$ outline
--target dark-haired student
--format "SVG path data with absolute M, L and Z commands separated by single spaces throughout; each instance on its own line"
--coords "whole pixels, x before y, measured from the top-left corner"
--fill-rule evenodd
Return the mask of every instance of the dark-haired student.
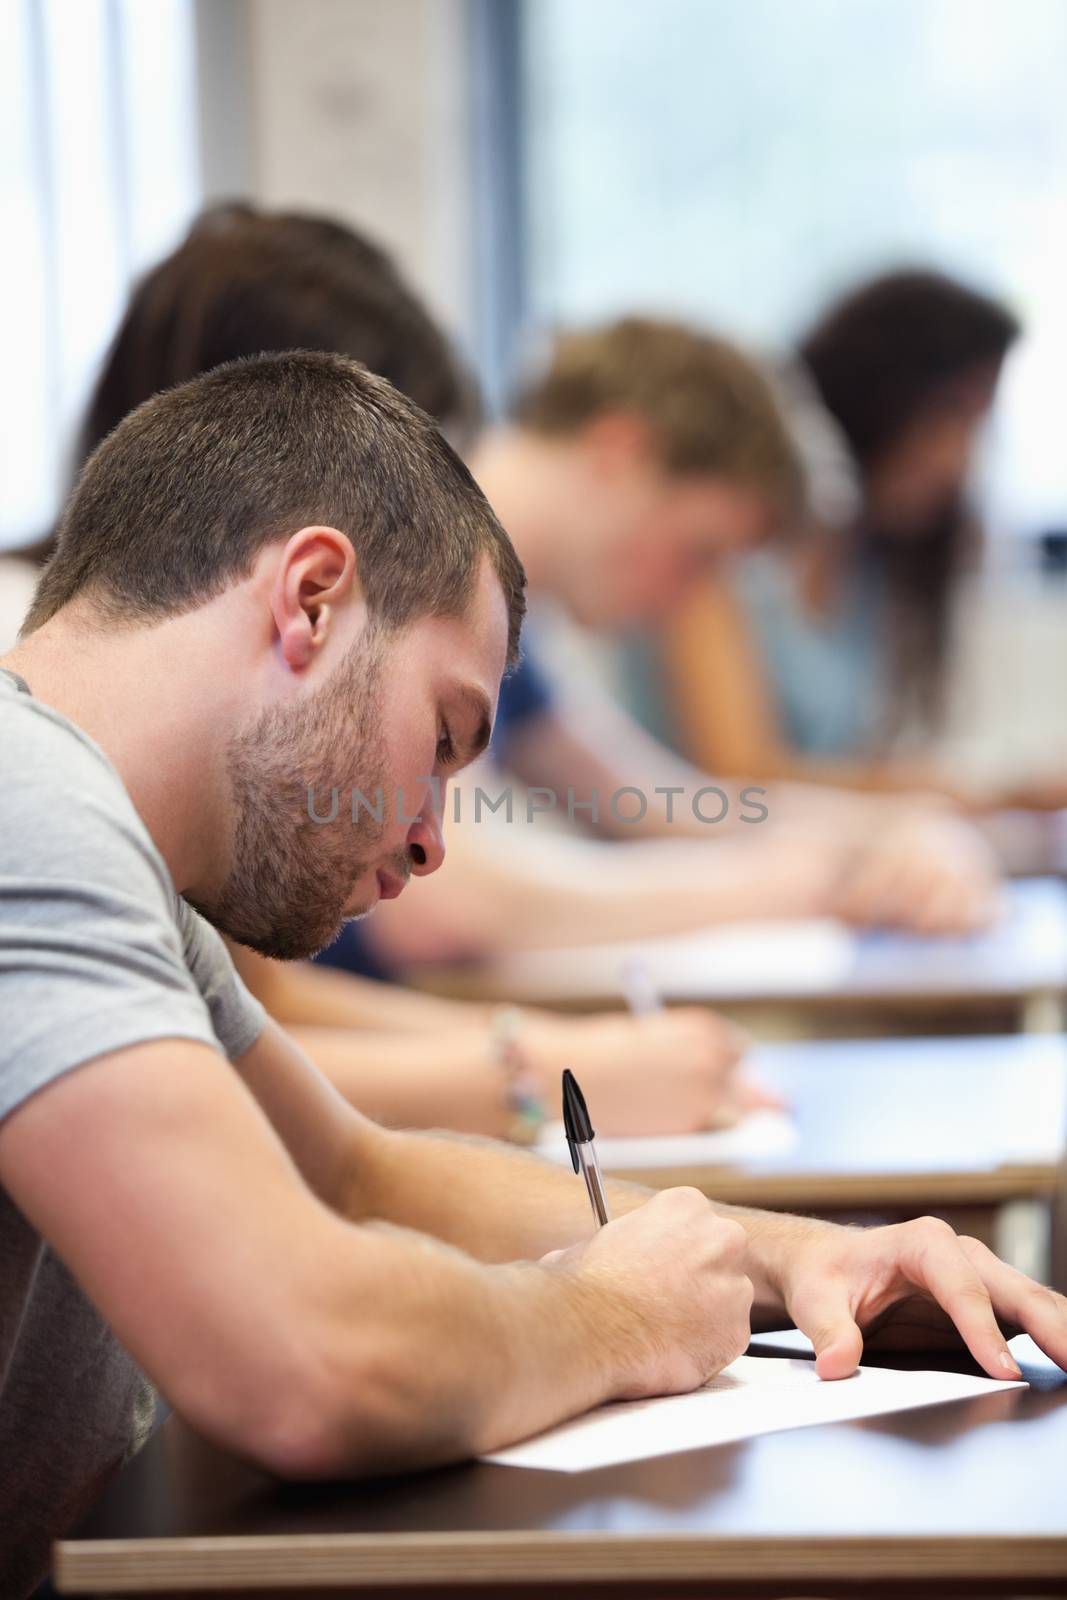
M 726 1124 L 767 1097 L 740 1069 L 746 1042 L 738 1029 L 706 1008 L 680 1008 L 639 1019 L 616 1013 L 576 1018 L 527 1009 L 507 1012 L 441 1000 L 392 985 L 389 965 L 375 960 L 362 929 L 351 923 L 334 949 L 338 966 L 356 965 L 357 975 L 269 961 L 237 946 L 232 951 L 243 978 L 275 1019 L 292 1028 L 321 1070 L 364 1112 L 392 1125 L 447 1128 L 493 1136 L 534 1136 L 537 1116 L 554 1100 L 563 1066 L 578 1071 L 595 1101 L 603 1130 L 620 1134 L 684 1131 Z M 419 404 L 457 446 L 468 446 L 481 420 L 476 387 L 444 336 L 380 247 L 329 219 L 227 204 L 206 210 L 180 245 L 145 275 L 135 289 L 101 369 L 81 427 L 77 456 L 83 461 L 129 412 L 154 393 L 223 362 L 270 349 L 334 349 L 358 358 Z M 496 734 L 496 745 L 541 711 L 547 694 L 530 662 L 523 662 L 506 682 Z M 23 582 L 18 593 L 24 611 L 29 597 Z
M 989 1374 L 1015 1372 L 998 1316 L 1067 1363 L 1067 1303 L 935 1220 L 866 1231 L 716 1206 L 691 1190 L 612 1189 L 615 1220 L 590 1239 L 586 1199 L 568 1174 L 501 1146 L 382 1130 L 345 1103 L 241 986 L 219 933 L 287 959 L 309 954 L 349 918 L 438 869 L 445 850 L 430 777 L 444 785 L 489 739 L 502 672 L 517 650 L 524 577 L 511 545 L 467 471 L 420 411 L 363 368 L 338 356 L 270 356 L 219 369 L 145 402 L 97 450 L 78 482 L 20 644 L 0 660 L 0 742 L 9 761 L 0 800 L 0 1422 L 0 1592 L 20 1600 L 45 1570 L 49 1548 L 146 1432 L 152 1381 L 197 1429 L 258 1464 L 292 1477 L 402 1471 L 495 1447 L 606 1400 L 694 1389 L 745 1348 L 751 1323 L 791 1318 L 814 1338 L 822 1377 L 850 1374 L 867 1335 L 961 1337 Z M 409 794 L 410 814 L 356 827 L 308 826 L 307 787 L 375 787 Z
M 980 431 L 993 405 L 1001 368 L 1020 331 L 1014 316 L 1000 303 L 943 274 L 916 270 L 891 273 L 859 286 L 826 310 L 799 344 L 799 360 L 855 461 L 860 497 L 849 517 L 808 517 L 789 546 L 760 552 L 696 589 L 667 632 L 664 653 L 666 684 L 680 741 L 694 759 L 727 774 L 809 780 L 876 790 L 929 789 L 970 805 L 994 805 L 999 797 L 969 791 L 938 764 L 935 747 L 950 654 L 953 603 L 961 577 L 977 556 L 976 528 L 968 502 L 969 477 Z

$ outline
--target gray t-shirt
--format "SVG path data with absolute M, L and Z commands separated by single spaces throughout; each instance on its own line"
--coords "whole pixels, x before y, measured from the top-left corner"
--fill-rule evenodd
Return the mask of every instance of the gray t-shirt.
M 21 680 L 0 669 L 0 1120 L 64 1074 L 107 1052 L 157 1038 L 203 1041 L 234 1060 L 254 1043 L 265 1021 L 262 1009 L 245 990 L 217 933 L 181 899 L 117 772 L 97 745 L 65 718 L 34 698 Z M 109 1472 L 142 1443 L 152 1420 L 153 1398 L 147 1382 L 65 1267 L 0 1186 L 0 1596 L 12 1600 L 29 1592 L 48 1566 L 50 1545 L 91 1501 Z

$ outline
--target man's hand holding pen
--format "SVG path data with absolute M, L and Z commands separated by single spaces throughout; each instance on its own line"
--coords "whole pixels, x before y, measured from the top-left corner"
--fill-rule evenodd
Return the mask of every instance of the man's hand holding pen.
M 902 1224 L 856 1229 L 799 1217 L 718 1207 L 693 1188 L 667 1189 L 634 1206 L 635 1191 L 620 1191 L 624 1213 L 616 1222 L 607 1222 L 611 1186 L 602 1182 L 589 1110 L 572 1073 L 564 1073 L 564 1123 L 576 1173 L 581 1170 L 599 1230 L 589 1242 L 547 1255 L 545 1261 L 589 1273 L 607 1292 L 604 1317 L 612 1300 L 629 1313 L 618 1325 L 631 1329 L 634 1364 L 630 1395 L 673 1392 L 703 1384 L 747 1348 L 751 1323 L 782 1327 L 792 1323 L 813 1341 L 819 1376 L 839 1380 L 856 1371 L 866 1340 L 884 1348 L 931 1348 L 963 1343 L 988 1375 L 1002 1379 L 1020 1376 L 1005 1338 L 1025 1330 L 1054 1362 L 1067 1369 L 1067 1299 L 1000 1261 L 982 1242 L 957 1234 L 942 1220 L 927 1216 Z
M 560 1271 L 578 1274 L 595 1292 L 596 1333 L 615 1360 L 616 1381 L 609 1399 L 632 1399 L 690 1391 L 701 1386 L 744 1352 L 749 1342 L 753 1287 L 744 1267 L 749 1243 L 742 1226 L 717 1214 L 706 1198 L 693 1188 L 674 1188 L 655 1194 L 645 1204 L 598 1229 L 589 1241 L 543 1258 Z

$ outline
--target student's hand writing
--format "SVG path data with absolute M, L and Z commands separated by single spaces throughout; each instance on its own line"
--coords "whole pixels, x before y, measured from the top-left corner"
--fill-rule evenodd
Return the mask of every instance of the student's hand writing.
M 1024 1330 L 1056 1362 L 1067 1369 L 1067 1299 L 1003 1263 L 980 1241 L 956 1235 L 947 1223 L 928 1216 L 906 1223 L 860 1230 L 797 1222 L 783 1236 L 778 1280 L 784 1304 L 799 1329 L 813 1339 L 819 1375 L 825 1378 L 846 1378 L 859 1363 L 865 1342 L 881 1348 L 936 1348 L 963 1343 L 991 1378 L 1018 1377 L 1018 1370 L 1006 1344 L 1006 1336 Z
M 592 1291 L 590 1336 L 602 1341 L 605 1351 L 614 1354 L 617 1371 L 612 1397 L 626 1399 L 694 1391 L 748 1348 L 753 1289 L 744 1267 L 748 1238 L 740 1225 L 717 1214 L 703 1195 L 691 1188 L 675 1188 L 658 1193 L 644 1204 L 598 1230 L 588 1242 L 544 1258 L 555 1269 L 578 1273 Z
M 855 854 L 839 885 L 833 910 L 854 924 L 901 927 L 923 935 L 964 935 L 986 928 L 996 915 L 998 874 L 993 854 L 984 839 L 967 823 L 945 811 L 930 810 L 908 813 L 874 834 Z
M 585 1018 L 531 1022 L 523 1037 L 532 1061 L 540 1068 L 553 1097 L 558 1093 L 558 1075 L 563 1066 L 570 1066 L 579 1077 L 589 1102 L 596 1108 L 596 1131 L 606 1135 L 644 1135 L 680 1133 L 732 1125 L 745 1111 L 780 1102 L 740 1069 L 750 1040 L 743 1031 L 705 1007 L 680 1007 L 641 1017 L 618 1014 Z

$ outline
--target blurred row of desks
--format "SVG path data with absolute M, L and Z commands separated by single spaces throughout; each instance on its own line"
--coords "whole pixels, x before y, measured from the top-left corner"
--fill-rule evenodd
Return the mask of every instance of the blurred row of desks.
M 770 1014 L 801 1019 L 803 1032 L 912 1031 L 933 1019 L 936 1030 L 989 1031 L 990 1022 L 1027 1031 L 1057 1031 L 1064 1027 L 1067 992 L 1067 889 L 1059 879 L 1045 877 L 1013 881 L 1004 888 L 1002 913 L 994 929 L 969 938 L 926 939 L 895 932 L 856 932 L 832 920 L 735 924 L 681 937 L 508 954 L 486 963 L 418 974 L 425 986 L 457 996 L 585 1010 L 624 1004 L 627 970 L 637 964 L 665 1002 L 708 1004 L 735 1014 Z
M 1067 1040 L 1061 1035 L 809 1042 L 756 1047 L 752 1057 L 753 1072 L 782 1097 L 789 1114 L 759 1113 L 751 1119 L 752 1139 L 746 1142 L 744 1130 L 654 1138 L 598 1140 L 602 1164 L 613 1174 L 657 1186 L 688 1183 L 725 1202 L 801 1211 L 878 1210 L 936 1206 L 997 1207 L 1014 1200 L 1047 1200 L 1056 1193 L 1067 1131 Z

